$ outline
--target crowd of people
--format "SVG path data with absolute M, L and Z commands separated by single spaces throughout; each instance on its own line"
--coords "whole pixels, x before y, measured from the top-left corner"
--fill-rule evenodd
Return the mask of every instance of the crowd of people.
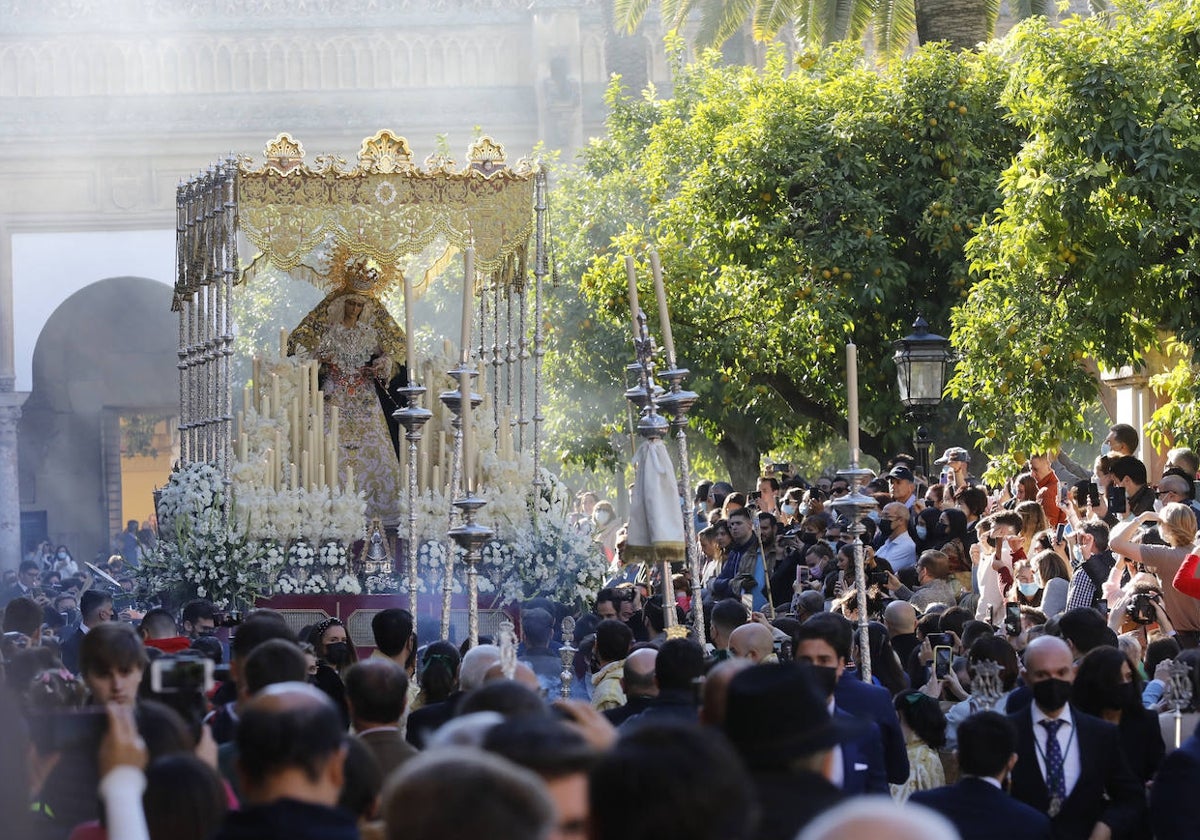
M 614 562 L 614 574 L 586 611 L 539 598 L 518 606 L 519 643 L 483 637 L 477 646 L 432 637 L 404 608 L 380 610 L 363 640 L 335 617 L 301 628 L 268 608 L 227 615 L 205 600 L 124 616 L 112 593 L 78 581 L 71 612 L 36 597 L 46 566 L 23 564 L 5 605 L 2 762 L 5 836 L 58 840 L 153 840 L 510 838 L 848 840 L 855 838 L 1086 840 L 1200 837 L 1187 791 L 1200 783 L 1200 543 L 1197 539 L 1196 455 L 1179 449 L 1151 484 L 1132 428 L 1116 426 L 1089 479 L 1061 484 L 1049 457 L 1034 456 L 1023 473 L 993 493 L 970 474 L 968 452 L 951 447 L 938 460 L 940 479 L 926 481 L 910 458 L 898 457 L 869 489 L 878 505 L 859 541 L 840 501 L 852 489 L 837 477 L 809 483 L 774 472 L 743 494 L 724 482 L 703 482 L 694 493 L 701 580 L 677 568 L 668 587 L 655 570 L 621 566 L 623 536 L 611 505 L 591 498 L 585 515 Z M 859 559 L 867 614 L 860 614 Z

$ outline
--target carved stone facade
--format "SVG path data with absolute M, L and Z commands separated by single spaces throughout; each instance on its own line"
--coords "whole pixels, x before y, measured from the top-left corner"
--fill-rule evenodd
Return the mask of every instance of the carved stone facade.
M 512 158 L 528 154 L 539 142 L 564 151 L 563 160 L 604 127 L 603 95 L 611 70 L 670 89 L 660 35 L 651 22 L 635 39 L 609 32 L 612 0 L 241 0 L 0 0 L 0 237 L 0 394 L 28 391 L 29 350 L 15 359 L 13 319 L 40 332 L 45 322 L 31 323 L 14 309 L 13 234 L 42 232 L 173 229 L 175 185 L 230 151 L 257 155 L 266 141 L 285 129 L 302 140 L 310 153 L 352 154 L 362 138 L 388 127 L 409 138 L 419 160 L 443 143 L 458 157 L 480 128 L 505 143 Z M 22 473 L 34 486 L 20 489 L 20 510 L 47 510 L 51 534 L 91 532 L 73 520 L 72 508 L 85 509 L 91 522 L 96 496 L 49 500 L 37 491 L 37 468 L 22 457 Z M 16 566 L 20 548 L 5 538 L 7 523 L 18 521 L 15 443 L 0 454 L 0 569 Z M 72 293 L 104 277 L 69 278 Z M 633 56 L 632 66 L 610 67 L 614 55 Z M 85 557 L 104 547 L 82 544 L 71 546 Z M 99 454 L 79 470 L 98 469 Z

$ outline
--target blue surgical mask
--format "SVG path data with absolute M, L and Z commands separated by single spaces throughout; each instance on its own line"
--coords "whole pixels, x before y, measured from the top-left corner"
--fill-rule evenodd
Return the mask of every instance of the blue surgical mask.
M 1081 565 L 1085 560 L 1082 548 L 1078 545 L 1072 546 L 1072 557 L 1076 566 Z
M 1110 444 L 1107 441 L 1102 443 L 1101 448 L 1101 455 L 1104 456 L 1110 454 L 1111 450 Z
M 810 505 L 806 503 L 799 506 L 798 511 L 799 515 L 803 517 L 808 515 L 810 510 Z
M 786 515 L 790 516 L 794 516 L 797 511 L 796 505 L 792 504 L 783 504 L 781 507 L 782 512 Z
M 1024 583 L 1019 583 L 1018 588 L 1021 594 L 1027 597 L 1032 597 L 1037 594 L 1041 587 L 1035 580 L 1034 582 Z
M 881 517 L 879 511 L 875 510 L 867 513 L 867 517 L 873 521 L 879 524 Z
M 923 541 L 927 538 L 927 526 L 921 524 L 917 525 L 915 529 L 918 540 Z

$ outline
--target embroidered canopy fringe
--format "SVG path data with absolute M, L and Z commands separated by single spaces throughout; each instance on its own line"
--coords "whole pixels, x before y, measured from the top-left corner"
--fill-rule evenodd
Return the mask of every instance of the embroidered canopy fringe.
M 661 439 L 653 438 L 642 442 L 634 456 L 633 463 L 635 475 L 624 559 L 625 563 L 644 562 L 683 562 L 686 558 L 686 545 L 676 477 L 667 447 Z

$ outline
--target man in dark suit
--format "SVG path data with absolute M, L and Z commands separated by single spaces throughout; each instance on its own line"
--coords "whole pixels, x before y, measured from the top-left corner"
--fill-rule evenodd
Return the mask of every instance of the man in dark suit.
M 858 738 L 842 743 L 840 749 L 835 751 L 831 778 L 846 794 L 869 793 L 889 793 L 888 783 L 891 779 L 884 752 L 885 737 L 872 713 L 860 714 L 841 706 L 840 694 L 851 637 L 850 623 L 843 618 L 827 612 L 812 617 L 796 630 L 794 660 L 813 666 L 812 672 L 828 705 L 829 713 L 842 720 L 855 719 L 864 723 L 863 732 Z M 865 704 L 876 712 L 874 701 L 855 687 L 844 694 L 853 698 L 859 709 Z M 908 768 L 907 754 L 901 742 L 901 753 L 904 757 L 902 781 L 907 779 Z M 886 691 L 862 684 L 851 676 L 848 680 L 865 689 L 882 691 L 886 699 Z
M 853 646 L 853 626 L 843 617 L 830 613 L 819 613 L 806 621 L 798 631 L 797 644 L 802 645 L 804 639 L 824 643 L 816 646 L 815 653 L 823 661 L 811 660 L 812 664 L 836 666 L 837 676 L 834 698 L 837 708 L 856 717 L 874 722 L 881 735 L 881 747 L 887 783 L 902 784 L 908 779 L 909 765 L 903 734 L 889 694 L 886 689 L 860 680 L 857 672 L 847 670 Z M 831 660 L 823 655 L 833 652 L 836 658 Z
M 385 777 L 418 753 L 400 732 L 399 724 L 407 703 L 408 679 L 403 669 L 389 658 L 373 657 L 353 665 L 344 676 L 347 702 L 355 735 L 374 755 Z
M 23 560 L 19 566 L 17 579 L 12 586 L 0 593 L 0 607 L 19 597 L 28 597 L 37 600 L 40 593 L 36 592 L 41 576 L 41 570 L 37 561 L 31 560 Z
M 1176 840 L 1200 840 L 1200 823 L 1197 819 L 1191 799 L 1200 788 L 1200 735 L 1194 734 L 1183 742 L 1180 748 L 1168 754 L 1161 765 L 1150 790 L 1150 820 L 1155 837 Z
M 60 657 L 65 667 L 75 674 L 79 672 L 79 654 L 83 639 L 90 629 L 112 620 L 113 612 L 113 600 L 110 594 L 95 590 L 87 590 L 81 595 L 79 603 L 81 614 L 80 624 L 65 636 L 60 648 Z
M 1071 648 L 1059 638 L 1046 636 L 1032 641 L 1026 649 L 1023 673 L 1034 699 L 1029 709 L 1009 716 L 1017 731 L 1017 763 L 1012 773 L 1012 796 L 1050 816 L 1055 839 L 1062 840 L 1104 840 L 1129 836 L 1144 816 L 1144 792 L 1122 752 L 1116 726 L 1073 709 L 1068 703 L 1075 672 Z
M 954 823 L 963 840 L 1053 840 L 1050 819 L 1026 804 L 1013 799 L 1003 791 L 1002 784 L 1017 762 L 1017 737 L 1015 727 L 1004 715 L 988 711 L 973 715 L 961 723 L 957 732 L 959 765 L 963 778 L 956 784 L 914 793 L 909 801 L 937 811 Z

